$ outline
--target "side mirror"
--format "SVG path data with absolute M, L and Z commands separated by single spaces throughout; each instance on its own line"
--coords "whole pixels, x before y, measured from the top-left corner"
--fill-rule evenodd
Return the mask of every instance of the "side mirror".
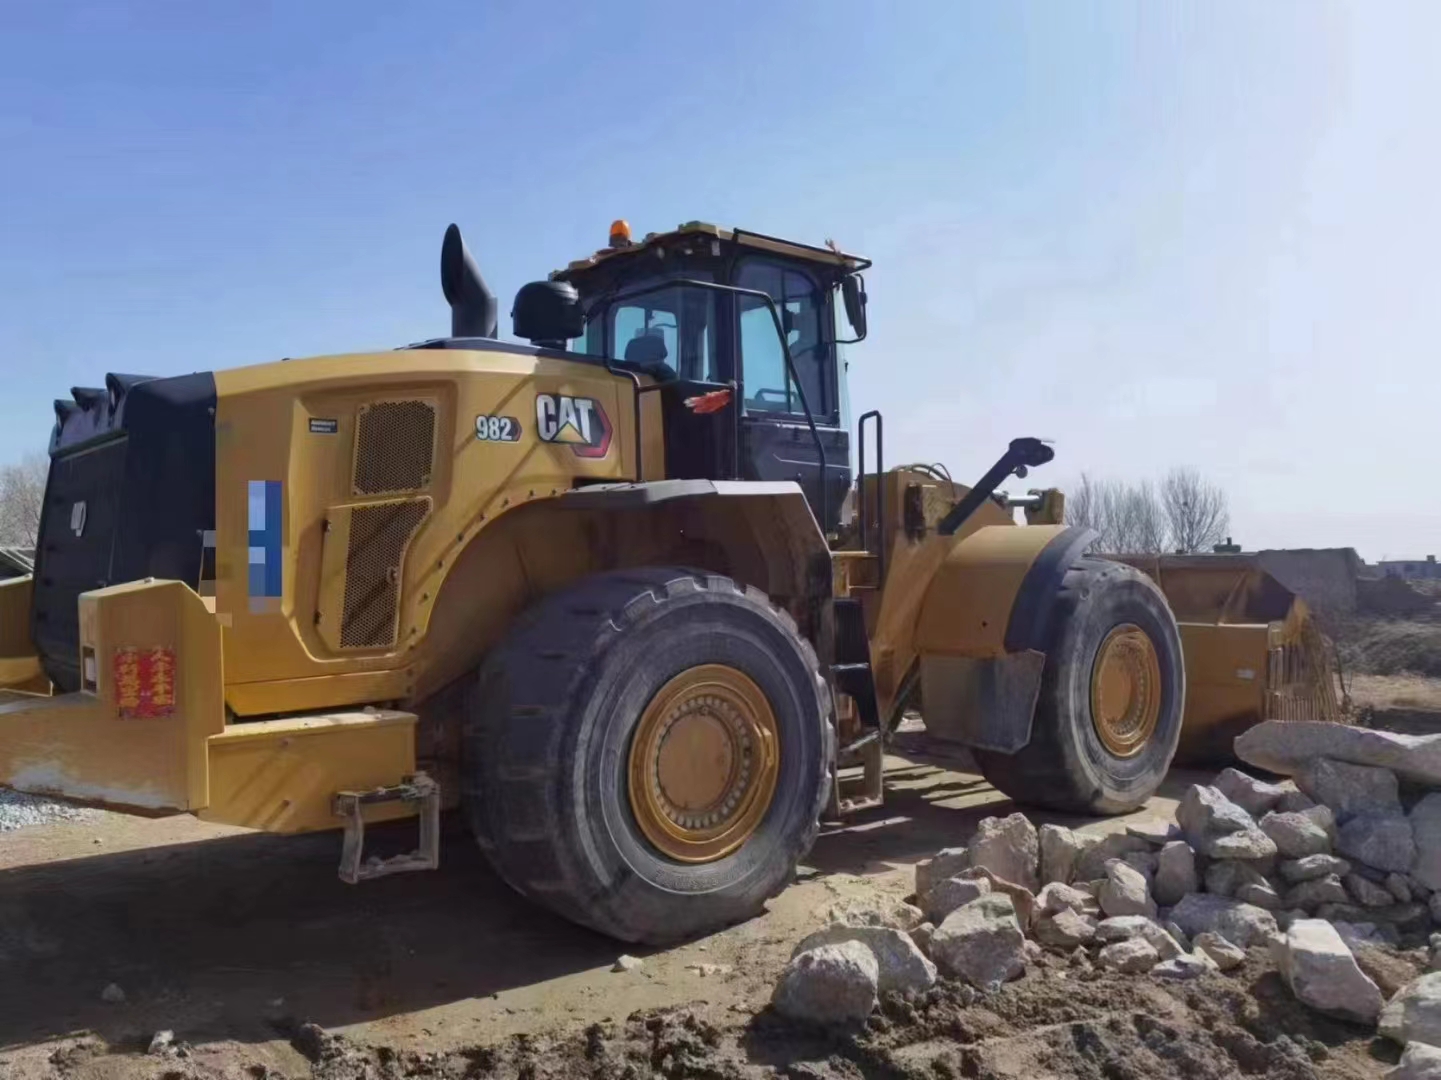
M 844 306 L 847 319 L 856 335 L 855 341 L 862 341 L 867 335 L 866 311 L 867 295 L 864 289 L 864 281 L 859 275 L 853 274 L 843 278 L 841 289 Z

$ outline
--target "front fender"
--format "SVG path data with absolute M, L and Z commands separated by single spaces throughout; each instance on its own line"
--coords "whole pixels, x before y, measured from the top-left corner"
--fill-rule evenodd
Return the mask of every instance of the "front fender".
M 1029 743 L 1055 607 L 1063 577 L 1095 537 L 1090 529 L 1059 526 L 990 526 L 968 536 L 947 554 L 930 581 L 917 621 L 916 635 L 923 714 L 929 732 L 937 738 L 1004 753 L 1014 753 Z
M 1062 579 L 1096 534 L 1079 526 L 987 526 L 965 537 L 950 550 L 935 571 L 925 591 L 916 624 L 915 643 L 917 652 L 990 659 L 1025 650 L 1044 650 L 1050 629 L 1051 615 Z

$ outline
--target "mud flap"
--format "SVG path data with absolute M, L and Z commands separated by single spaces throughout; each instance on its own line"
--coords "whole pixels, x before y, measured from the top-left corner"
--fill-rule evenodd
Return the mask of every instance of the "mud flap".
M 1033 650 L 1026 650 L 991 659 L 936 655 L 922 656 L 921 665 L 922 714 L 929 734 L 936 738 L 1001 753 L 1013 754 L 1029 744 L 1046 654 Z

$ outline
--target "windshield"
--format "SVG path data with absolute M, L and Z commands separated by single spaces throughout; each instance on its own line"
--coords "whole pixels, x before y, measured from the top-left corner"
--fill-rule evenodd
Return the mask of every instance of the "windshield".
M 589 318 L 585 337 L 574 351 L 630 363 L 649 369 L 664 369 L 684 380 L 721 382 L 716 337 L 716 295 L 713 291 L 676 285 L 615 302 Z M 627 282 L 622 291 L 631 295 L 661 283 L 662 279 Z

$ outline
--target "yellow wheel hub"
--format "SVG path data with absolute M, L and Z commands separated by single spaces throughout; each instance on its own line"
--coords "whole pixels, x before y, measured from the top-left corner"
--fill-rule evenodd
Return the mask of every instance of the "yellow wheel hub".
M 1112 629 L 1103 641 L 1095 659 L 1091 680 L 1091 711 L 1093 724 L 1105 748 L 1116 757 L 1130 757 L 1140 752 L 1156 729 L 1160 713 L 1162 688 L 1159 658 L 1151 638 L 1135 624 L 1122 624 Z
M 776 787 L 779 759 L 777 721 L 764 694 L 749 677 L 732 667 L 716 664 L 696 666 L 675 676 L 658 691 L 646 707 L 633 734 L 629 756 L 629 800 L 641 832 L 662 855 L 679 862 L 700 863 L 717 860 L 736 850 L 752 835 L 770 807 Z

